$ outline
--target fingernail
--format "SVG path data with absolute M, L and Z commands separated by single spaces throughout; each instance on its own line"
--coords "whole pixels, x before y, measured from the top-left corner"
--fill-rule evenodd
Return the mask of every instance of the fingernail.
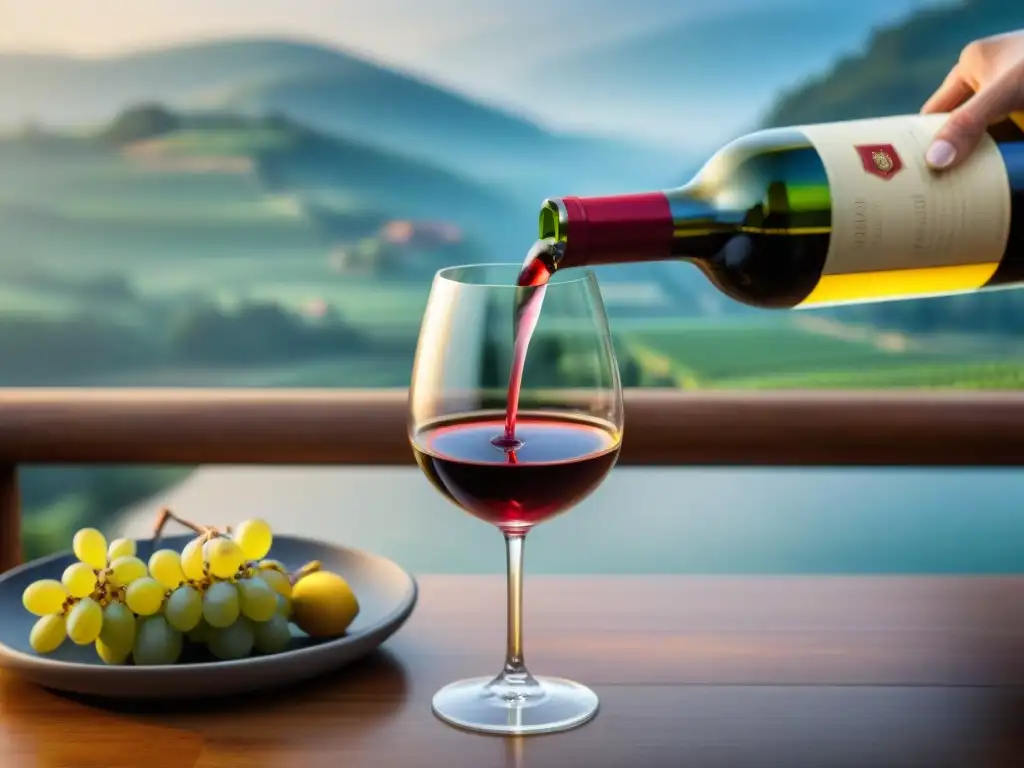
M 926 154 L 926 162 L 932 167 L 938 169 L 944 168 L 950 165 L 954 160 L 956 153 L 955 147 L 950 142 L 941 139 L 932 143 Z

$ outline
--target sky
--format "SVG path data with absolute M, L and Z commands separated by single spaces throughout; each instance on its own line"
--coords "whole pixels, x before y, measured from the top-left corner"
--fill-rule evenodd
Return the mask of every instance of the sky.
M 657 10 L 650 23 L 661 23 L 668 12 L 687 7 L 685 3 L 663 0 L 451 0 L 0 0 L 0 51 L 72 53 L 80 55 L 103 55 L 198 38 L 245 34 L 265 34 L 306 36 L 376 53 L 386 58 L 413 60 L 451 45 L 458 45 L 482 31 L 507 30 L 510 39 L 562 14 L 573 18 L 576 33 L 590 41 L 593 26 L 622 30 L 643 27 L 643 13 Z M 726 5 L 742 5 L 759 0 L 721 0 Z
M 742 26 L 745 8 L 777 8 L 780 14 L 798 14 L 808 4 L 847 4 L 850 0 L 715 0 L 712 4 L 695 0 L 0 0 L 0 53 L 45 53 L 100 57 L 201 39 L 246 36 L 296 37 L 336 47 L 416 73 L 475 98 L 519 110 L 542 124 L 567 130 L 594 129 L 661 142 L 673 140 L 675 128 L 692 108 L 682 102 L 663 116 L 649 104 L 632 104 L 626 93 L 606 97 L 619 108 L 610 111 L 600 103 L 588 112 L 580 103 L 551 100 L 551 105 L 536 112 L 536 78 L 521 79 L 578 50 L 599 50 L 601 45 L 661 27 L 713 15 L 733 18 Z M 718 123 L 736 126 L 756 104 L 751 100 L 773 89 L 751 77 L 752 94 L 739 89 L 713 99 L 708 94 L 690 93 L 699 100 L 709 142 L 715 143 L 723 129 Z M 937 0 L 861 0 L 864 7 L 864 35 L 875 19 Z M 700 128 L 687 120 L 689 134 Z M 713 121 L 716 111 L 728 113 Z
M 243 36 L 267 36 L 300 38 L 333 46 L 418 73 L 471 96 L 521 109 L 517 100 L 507 101 L 507 83 L 541 51 L 562 53 L 616 39 L 701 11 L 700 7 L 680 0 L 0 0 L 0 53 L 34 53 L 102 57 L 201 39 Z M 767 0 L 718 0 L 716 10 L 740 8 Z
M 481 13 L 469 14 L 459 12 L 467 6 L 466 0 L 432 0 L 428 3 L 417 3 L 406 0 L 293 0 L 287 3 L 280 0 L 0 0 L 0 50 L 24 52 L 50 52 L 102 55 L 203 37 L 244 34 L 293 34 L 327 39 L 368 49 L 415 53 L 443 44 L 446 39 L 468 33 L 474 27 L 500 20 L 500 5 L 489 8 L 480 2 Z

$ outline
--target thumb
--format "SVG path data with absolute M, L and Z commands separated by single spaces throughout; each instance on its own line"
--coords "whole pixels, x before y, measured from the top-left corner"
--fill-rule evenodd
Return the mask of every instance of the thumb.
M 977 146 L 990 125 L 1004 118 L 1020 106 L 1024 84 L 1021 69 L 1015 67 L 979 91 L 965 103 L 950 113 L 946 121 L 936 134 L 926 154 L 926 163 L 934 169 L 940 170 L 954 167 L 965 161 Z

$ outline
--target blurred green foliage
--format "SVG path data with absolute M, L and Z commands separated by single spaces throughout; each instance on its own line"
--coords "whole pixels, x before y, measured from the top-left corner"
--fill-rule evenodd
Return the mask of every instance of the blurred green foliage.
M 191 471 L 187 468 L 147 467 L 143 468 L 93 467 L 28 468 L 22 470 L 20 478 L 24 509 L 22 538 L 24 558 L 31 559 L 70 548 L 72 536 L 78 528 L 90 526 L 105 527 L 111 522 L 113 514 L 183 479 Z
M 881 331 L 871 326 L 851 326 L 808 317 L 773 323 L 734 323 L 718 326 L 712 323 L 680 333 L 667 329 L 625 334 L 619 343 L 651 380 L 688 389 L 764 389 L 833 388 L 871 389 L 876 388 L 1019 389 L 1024 387 L 1024 346 L 1013 340 L 985 344 L 969 335 L 919 337 L 911 334 Z

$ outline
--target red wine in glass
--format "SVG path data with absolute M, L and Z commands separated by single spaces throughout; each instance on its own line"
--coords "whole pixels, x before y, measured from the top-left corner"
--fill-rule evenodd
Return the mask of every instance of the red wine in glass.
M 567 281 L 544 279 L 560 259 L 530 256 L 524 265 L 468 265 L 443 269 L 435 277 L 418 342 L 409 395 L 409 438 L 419 466 L 434 486 L 455 505 L 498 528 L 504 534 L 507 568 L 507 630 L 505 660 L 498 675 L 484 675 L 449 683 L 435 693 L 430 706 L 441 720 L 467 730 L 505 734 L 552 733 L 578 726 L 595 716 L 599 697 L 585 685 L 563 678 L 531 675 L 524 660 L 522 628 L 524 538 L 534 525 L 564 512 L 588 496 L 603 482 L 619 456 L 623 420 L 622 395 L 606 316 L 595 276 L 591 272 Z M 582 339 L 591 332 L 588 360 L 598 378 L 581 399 L 578 390 L 548 393 L 542 410 L 529 410 L 519 401 L 524 362 L 543 302 L 544 309 L 573 324 Z M 491 339 L 469 316 L 496 306 L 502 311 L 514 310 L 515 354 L 506 407 L 489 405 L 493 395 L 485 382 L 467 386 L 477 372 L 467 362 L 467 351 L 475 357 Z M 561 257 L 552 240 L 539 248 Z
M 421 429 L 412 441 L 418 465 L 434 486 L 457 505 L 508 533 L 524 532 L 533 526 L 574 506 L 599 486 L 618 457 L 620 441 L 615 428 L 597 419 L 560 414 L 538 415 L 522 414 L 516 425 L 519 447 L 512 448 L 497 444 L 494 438 L 503 425 L 501 414 L 481 414 L 441 421 Z
M 503 433 L 494 438 L 493 444 L 513 451 L 523 444 L 517 433 L 517 417 L 522 377 L 529 345 L 539 319 L 547 284 L 554 270 L 552 258 L 556 255 L 556 246 L 549 240 L 538 240 L 528 253 L 518 278 L 513 320 L 513 358 L 509 379 L 505 422 Z

